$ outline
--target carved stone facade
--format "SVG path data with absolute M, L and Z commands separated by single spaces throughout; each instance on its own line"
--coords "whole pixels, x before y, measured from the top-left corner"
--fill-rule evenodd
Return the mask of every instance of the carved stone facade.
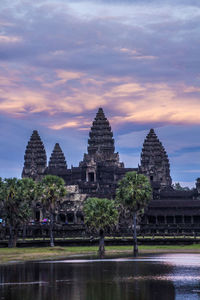
M 61 205 L 58 220 L 62 223 L 79 223 L 83 222 L 82 206 L 84 201 L 87 197 L 99 197 L 114 198 L 118 182 L 128 171 L 136 171 L 149 177 L 153 190 L 153 199 L 150 203 L 146 212 L 141 222 L 142 226 L 148 230 L 154 230 L 176 224 L 181 224 L 185 226 L 189 222 L 192 227 L 193 222 L 200 227 L 200 178 L 197 182 L 197 188 L 192 191 L 176 191 L 171 187 L 172 182 L 170 174 L 170 166 L 167 154 L 162 144 L 152 128 L 144 141 L 141 156 L 141 165 L 137 168 L 125 168 L 123 163 L 119 159 L 119 154 L 115 152 L 115 148 L 113 134 L 109 122 L 105 116 L 102 108 L 99 108 L 91 128 L 89 135 L 87 152 L 84 156 L 78 167 L 68 168 L 65 157 L 61 149 L 59 144 L 56 144 L 52 153 L 47 168 L 47 160 L 44 146 L 37 131 L 34 131 L 26 148 L 24 165 L 22 177 L 30 177 L 35 180 L 39 180 L 47 174 L 51 174 L 61 176 L 65 181 L 69 192 L 66 198 Z M 41 220 L 42 214 L 36 218 Z

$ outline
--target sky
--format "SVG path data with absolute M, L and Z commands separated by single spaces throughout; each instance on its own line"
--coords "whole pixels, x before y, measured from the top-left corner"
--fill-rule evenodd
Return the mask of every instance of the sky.
M 0 126 L 0 177 L 21 176 L 26 145 L 33 130 L 38 130 L 49 157 L 56 142 L 60 143 L 67 160 L 68 167 L 77 166 L 87 149 L 87 140 L 92 121 L 99 107 L 103 107 L 105 113 L 110 122 L 114 134 L 116 150 L 120 155 L 120 160 L 124 162 L 126 167 L 136 167 L 140 162 L 140 155 L 143 142 L 150 128 L 154 128 L 168 154 L 171 167 L 171 175 L 174 182 L 179 182 L 184 186 L 194 186 L 196 178 L 200 176 L 200 17 L 200 0 L 122 0 L 37 0 L 0 0 Z

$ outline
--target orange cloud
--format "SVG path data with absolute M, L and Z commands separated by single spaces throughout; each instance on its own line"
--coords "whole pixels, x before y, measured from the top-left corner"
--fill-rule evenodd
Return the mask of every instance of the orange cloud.
M 135 49 L 131 50 L 133 49 L 124 48 L 122 48 L 121 47 L 120 52 L 127 54 L 131 57 L 135 59 L 146 59 L 144 60 L 148 59 L 153 60 L 151 59 L 156 59 L 156 57 L 155 56 L 147 55 L 143 55 L 136 50 Z
M 112 126 L 128 122 L 136 122 L 141 123 L 154 122 L 200 124 L 200 114 L 199 116 L 200 104 L 199 97 L 197 96 L 200 91 L 198 87 L 182 85 L 182 83 L 171 86 L 166 84 L 148 83 L 143 83 L 137 82 L 128 77 L 109 77 L 97 76 L 93 78 L 89 75 L 85 73 L 56 70 L 55 86 L 47 82 L 49 78 L 45 78 L 45 74 L 35 75 L 35 70 L 29 70 L 31 76 L 38 84 L 37 88 L 26 85 L 26 80 L 23 81 L 22 75 L 20 71 L 12 72 L 4 65 L 4 69 L 0 73 L 0 91 L 1 95 L 0 106 L 0 111 L 15 116 L 21 115 L 27 117 L 31 114 L 44 112 L 50 115 L 59 114 L 64 112 L 72 114 L 76 116 L 81 115 L 81 122 L 73 119 L 68 120 L 59 124 L 55 123 L 47 126 L 56 130 L 69 127 L 85 130 L 90 124 L 84 122 L 89 121 L 82 117 L 84 112 L 96 109 L 101 106 L 110 110 L 114 110 L 116 116 L 111 119 Z M 67 89 L 62 87 L 62 83 L 67 82 L 72 79 L 77 79 L 76 85 L 71 85 L 68 82 Z M 22 70 L 23 73 L 26 77 L 26 71 Z M 192 91 L 196 93 L 191 95 Z M 47 86 L 51 85 L 51 89 Z
M 21 37 L 15 36 L 10 36 L 0 35 L 0 43 L 14 43 L 19 42 L 23 39 Z
M 78 72 L 74 72 L 63 70 L 57 70 L 56 72 L 60 83 L 65 83 L 70 80 L 76 79 L 80 79 L 83 75 L 84 77 L 84 73 Z
M 75 121 L 69 121 L 71 122 L 67 122 L 63 124 L 59 125 L 53 125 L 48 127 L 55 130 L 59 130 L 65 128 L 71 128 L 78 127 L 79 125 L 79 123 Z
M 198 98 L 190 97 L 189 99 L 179 95 L 179 89 L 183 88 L 182 86 L 178 86 L 174 89 L 170 87 L 165 84 L 155 84 L 151 85 L 147 84 L 146 86 L 143 86 L 142 98 L 137 99 L 137 91 L 129 94 L 129 96 L 124 97 L 124 101 L 118 101 L 116 105 L 116 109 L 122 112 L 123 116 L 119 116 L 115 119 L 112 120 L 116 123 L 133 122 L 156 122 L 179 123 L 189 123 L 193 124 L 195 123 L 200 124 L 200 117 L 198 113 L 200 107 L 200 103 Z M 115 95 L 115 90 L 113 90 L 113 94 Z

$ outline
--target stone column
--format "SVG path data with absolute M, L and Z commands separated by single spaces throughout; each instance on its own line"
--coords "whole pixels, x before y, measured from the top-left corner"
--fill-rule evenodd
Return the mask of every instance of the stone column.
M 86 182 L 88 182 L 89 181 L 88 172 L 87 170 L 86 172 Z
M 74 211 L 74 224 L 77 224 L 77 220 L 76 211 Z

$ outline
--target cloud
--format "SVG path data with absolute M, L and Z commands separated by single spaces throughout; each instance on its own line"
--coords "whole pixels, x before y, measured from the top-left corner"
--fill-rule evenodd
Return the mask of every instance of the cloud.
M 3 43 L 13 43 L 20 42 L 21 40 L 21 38 L 16 36 L 8 36 L 0 35 L 0 44 Z
M 2 73 L 0 70 L 0 78 L 3 78 L 0 84 L 1 93 L 0 102 L 0 111 L 15 116 L 27 116 L 27 114 L 44 113 L 51 115 L 59 114 L 63 112 L 72 114 L 74 117 L 84 112 L 94 110 L 101 106 L 106 109 L 115 111 L 115 115 L 111 119 L 111 123 L 115 126 L 128 123 L 179 124 L 200 124 L 200 117 L 198 113 L 200 108 L 199 95 L 200 95 L 199 88 L 192 86 L 187 86 L 181 83 L 172 85 L 156 83 L 141 83 L 137 81 L 133 81 L 131 77 L 122 78 L 118 77 L 109 77 L 96 76 L 92 78 L 90 74 L 81 72 L 73 72 L 69 70 L 56 69 L 52 74 L 52 77 L 47 76 L 44 71 L 40 73 L 33 68 L 28 69 L 14 70 L 5 64 Z M 55 124 L 54 128 L 59 128 L 60 124 Z M 31 77 L 27 79 L 27 73 Z M 86 117 L 85 121 L 88 121 Z

